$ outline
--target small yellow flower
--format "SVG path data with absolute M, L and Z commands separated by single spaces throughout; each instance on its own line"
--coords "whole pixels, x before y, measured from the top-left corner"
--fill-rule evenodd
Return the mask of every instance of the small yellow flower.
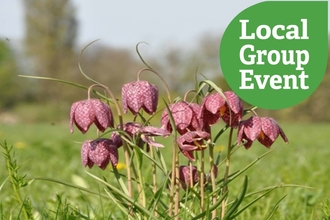
M 127 167 L 125 163 L 123 163 L 119 162 L 117 165 L 117 169 L 120 170 L 128 168 Z
M 223 145 L 218 145 L 214 147 L 214 150 L 219 152 L 224 150 L 225 148 L 225 146 Z
M 15 148 L 20 149 L 22 149 L 26 147 L 26 143 L 21 141 L 19 141 L 14 144 Z

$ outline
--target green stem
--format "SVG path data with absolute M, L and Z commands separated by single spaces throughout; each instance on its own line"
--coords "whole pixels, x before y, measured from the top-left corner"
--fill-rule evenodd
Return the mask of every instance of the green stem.
M 175 169 L 176 175 L 177 179 L 176 177 L 175 188 L 176 192 L 175 193 L 175 199 L 174 214 L 175 218 L 173 219 L 178 220 L 179 220 L 179 215 L 178 217 L 179 211 L 179 205 L 180 207 L 179 202 L 180 202 L 179 195 L 179 191 L 180 189 L 179 184 L 180 186 L 179 179 L 179 160 L 178 153 L 176 153 L 175 160 Z M 176 149 L 178 149 L 178 147 L 176 144 Z
M 153 193 L 156 194 L 157 190 L 157 182 L 156 171 L 157 173 L 156 165 L 153 161 L 152 164 L 152 171 L 153 187 Z M 154 151 L 153 147 L 150 147 L 150 157 L 153 159 L 155 159 Z M 156 209 L 154 213 L 155 216 L 158 216 L 157 209 Z
M 132 198 L 132 181 L 130 165 L 131 165 L 130 158 L 130 154 L 129 149 L 127 145 L 126 141 L 123 140 L 123 143 L 124 155 L 127 166 L 127 180 L 129 197 Z M 119 121 L 120 129 L 123 129 L 123 118 L 121 109 L 117 100 L 111 90 L 106 86 L 102 84 L 94 84 L 89 87 L 88 91 L 90 91 L 92 87 L 97 86 L 98 86 L 106 90 L 110 96 L 111 97 L 116 109 L 118 115 Z
M 205 163 L 204 165 L 205 160 L 204 162 L 205 157 L 204 154 L 204 150 L 201 151 L 200 168 L 200 188 L 201 202 L 200 200 L 201 204 L 201 210 L 202 212 L 205 211 L 204 196 L 205 198 L 204 187 L 205 182 L 204 178 L 205 174 L 204 167 Z M 193 178 L 192 176 L 191 178 Z
M 211 182 L 212 188 L 212 192 L 215 192 L 216 190 L 216 186 L 214 172 L 214 145 L 211 143 L 208 148 L 209 148 L 209 154 L 210 170 Z M 212 211 L 212 219 L 215 219 L 217 215 L 217 211 L 216 209 Z M 216 194 L 215 193 L 212 197 L 212 204 L 215 204 L 217 200 Z
M 135 149 L 135 154 L 136 162 L 138 166 L 138 172 L 139 186 L 142 186 L 140 187 L 139 188 L 139 192 L 141 201 L 141 205 L 144 207 L 146 207 L 146 202 L 145 191 L 143 185 L 144 187 L 144 180 L 142 172 L 142 168 L 143 164 L 142 160 L 143 160 L 141 156 L 141 152 L 138 152 L 140 149 L 139 150 Z
M 180 172 L 176 173 L 176 162 L 178 153 L 176 139 L 176 135 L 174 135 L 173 140 L 173 155 L 172 159 L 171 178 L 170 197 L 170 201 L 168 213 L 169 216 L 172 216 L 173 212 L 174 199 L 175 187 L 176 179 L 179 178 L 179 173 Z M 175 132 L 174 132 L 175 134 L 177 133 Z
M 228 187 L 227 183 L 229 174 L 230 162 L 231 151 L 232 143 L 233 129 L 231 126 L 230 130 L 228 143 L 227 150 L 226 163 L 226 167 L 224 177 L 224 184 L 222 192 L 222 196 L 223 195 L 228 191 Z M 224 199 L 222 203 L 222 211 L 221 218 L 222 220 L 225 215 L 226 209 L 225 211 L 227 200 L 228 199 Z

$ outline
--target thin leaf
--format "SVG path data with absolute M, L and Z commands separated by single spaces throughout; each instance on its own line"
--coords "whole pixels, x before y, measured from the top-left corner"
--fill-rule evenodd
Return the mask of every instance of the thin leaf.
M 277 188 L 273 188 L 271 189 L 270 189 L 253 200 L 246 205 L 241 209 L 234 214 L 236 215 L 233 215 L 233 218 L 237 217 L 240 214 L 245 210 L 251 206 L 252 205 L 259 200 L 264 197 L 275 189 Z M 245 197 L 246 199 L 246 196 Z
M 221 195 L 223 196 L 219 198 L 216 203 L 211 206 L 210 207 L 208 211 L 209 212 L 211 212 L 217 208 L 218 208 L 222 201 L 226 198 L 227 198 L 228 192 L 230 191 L 228 191 L 223 195 Z M 191 219 L 194 220 L 195 220 L 203 218 L 206 216 L 207 211 L 205 211 L 196 216 Z
M 134 200 L 118 189 L 112 185 L 108 183 L 96 176 L 86 171 L 86 173 L 92 177 L 105 185 L 119 196 L 134 207 L 134 209 L 136 209 L 138 210 L 146 216 L 148 216 L 154 219 L 158 219 L 156 217 L 152 215 L 149 211 Z
M 236 212 L 239 206 L 242 202 L 245 196 L 247 189 L 248 184 L 248 180 L 247 176 L 245 176 L 242 189 L 240 193 L 237 198 L 236 198 L 234 202 L 227 211 L 224 217 L 224 219 L 234 219 L 230 216 L 232 215 Z
M 267 220 L 271 219 L 272 217 L 275 213 L 279 206 L 279 203 L 288 195 L 283 196 L 277 203 L 276 203 L 266 219 Z

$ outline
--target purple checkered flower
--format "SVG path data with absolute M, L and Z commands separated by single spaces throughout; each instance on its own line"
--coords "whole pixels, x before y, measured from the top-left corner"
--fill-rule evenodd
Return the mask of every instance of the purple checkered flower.
M 242 102 L 238 96 L 234 92 L 230 91 L 227 91 L 222 94 L 226 97 L 227 101 L 219 93 L 215 93 L 205 96 L 202 102 L 199 117 L 203 119 L 205 126 L 209 126 L 218 122 L 221 117 L 225 123 L 231 127 L 235 128 L 238 127 L 239 122 L 242 118 L 243 114 L 243 106 Z
M 92 168 L 94 164 L 95 164 L 104 170 L 110 162 L 110 160 L 113 166 L 117 166 L 118 160 L 118 141 L 116 144 L 113 140 L 109 139 L 101 138 L 100 139 L 92 140 L 86 140 L 83 144 L 81 150 L 81 157 L 83 165 Z
M 158 102 L 158 87 L 146 81 L 137 81 L 135 82 L 128 83 L 123 85 L 122 90 L 122 101 L 124 113 L 125 113 L 129 110 L 135 115 L 138 113 L 141 108 L 149 114 L 153 114 L 156 111 Z
M 194 103 L 188 103 L 184 101 L 182 101 L 170 105 L 169 108 L 170 111 L 174 120 L 175 125 L 177 130 L 179 134 L 184 134 L 189 131 L 195 131 L 202 130 L 203 124 L 202 119 L 198 117 L 200 111 L 200 107 L 198 104 Z M 172 128 L 169 115 L 167 109 L 165 109 L 162 114 L 161 122 L 162 124 L 162 128 L 166 129 L 167 131 L 172 132 L 173 128 Z
M 70 116 L 70 130 L 73 134 L 73 125 L 74 123 L 82 133 L 86 133 L 91 125 L 94 123 L 99 130 L 103 132 L 109 127 L 114 127 L 114 124 L 112 112 L 109 106 L 102 102 L 98 99 L 87 99 L 89 100 L 84 100 L 73 103 L 71 107 Z
M 170 135 L 170 133 L 164 129 L 151 126 L 142 126 L 141 124 L 134 122 L 128 122 L 123 125 L 123 130 L 132 137 L 140 137 L 141 139 L 139 143 L 136 144 L 141 147 L 142 147 L 145 142 L 151 146 L 158 147 L 165 147 L 161 144 L 156 142 L 152 139 L 152 137 L 159 136 L 166 137 Z
M 179 148 L 184 155 L 190 160 L 193 161 L 195 160 L 193 154 L 194 151 L 199 150 L 204 150 L 206 147 L 206 145 L 204 145 L 203 140 L 209 140 L 210 136 L 210 134 L 206 132 L 202 131 L 190 131 L 177 138 L 177 141 Z
M 183 166 L 183 165 L 179 167 L 179 179 L 182 189 L 185 190 L 187 189 L 187 186 L 192 187 L 198 183 L 199 181 L 200 183 L 200 176 L 196 166 Z M 214 165 L 213 173 L 214 173 L 215 178 L 217 177 L 218 173 L 218 171 L 217 166 Z M 204 180 L 209 182 L 210 180 L 210 173 L 209 173 L 204 176 Z M 172 177 L 172 173 L 171 172 L 169 176 L 170 178 Z
M 268 148 L 270 148 L 277 138 L 280 135 L 287 144 L 288 140 L 286 136 L 281 128 L 274 119 L 267 117 L 261 117 L 253 116 L 248 119 L 244 121 L 241 122 L 238 129 L 238 136 L 237 138 L 238 144 L 242 144 L 242 140 L 246 140 L 245 141 L 244 145 L 246 149 L 250 148 L 253 142 L 257 139 L 260 143 Z

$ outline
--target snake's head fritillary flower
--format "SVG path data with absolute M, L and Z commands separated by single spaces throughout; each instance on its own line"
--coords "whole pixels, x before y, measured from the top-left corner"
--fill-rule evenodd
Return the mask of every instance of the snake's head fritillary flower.
M 237 128 L 243 116 L 243 110 L 244 112 L 243 104 L 241 100 L 235 93 L 231 91 L 226 91 L 228 92 L 224 92 L 225 98 L 226 96 L 227 101 L 221 109 L 220 112 L 221 117 L 225 123 L 231 127 L 236 128 Z
M 189 131 L 192 131 L 201 130 L 203 125 L 202 120 L 198 117 L 199 115 L 200 107 L 198 104 L 194 103 L 188 103 L 184 101 L 182 101 L 169 105 L 169 109 L 174 120 L 175 125 L 177 130 L 179 134 L 184 134 Z M 162 114 L 161 123 L 163 128 L 170 132 L 172 132 L 173 129 L 171 125 L 169 114 L 167 109 L 165 109 Z
M 90 140 L 86 140 L 83 144 L 81 150 L 81 157 L 83 165 L 92 168 L 94 164 L 95 164 L 104 170 L 106 168 L 110 161 L 111 161 L 112 165 L 116 166 L 118 162 L 118 146 L 110 139 L 100 138 L 102 139 Z
M 224 97 L 218 93 L 213 93 L 206 96 L 204 98 L 201 105 L 200 117 L 204 120 L 204 125 L 210 125 L 214 124 L 218 122 L 221 117 L 225 123 L 231 127 L 235 128 L 238 126 L 239 122 L 242 118 L 243 114 L 243 105 L 241 100 L 233 91 L 227 91 L 223 93 Z
M 179 167 L 179 178 L 182 189 L 185 190 L 187 189 L 187 186 L 193 187 L 195 185 L 199 182 L 200 182 L 200 176 L 199 174 L 196 166 L 183 166 L 183 165 Z M 206 182 L 210 182 L 211 180 L 211 175 L 212 174 L 208 173 L 204 175 L 204 181 Z M 213 174 L 214 172 L 214 177 L 216 178 L 218 174 L 218 169 L 216 165 L 214 165 Z M 169 174 L 170 178 L 172 177 L 172 173 Z
M 256 139 L 263 145 L 268 148 L 270 148 L 277 138 L 280 135 L 285 142 L 288 143 L 288 139 L 282 129 L 278 124 L 273 118 L 265 117 L 259 117 L 253 116 L 246 120 L 241 122 L 238 129 L 238 139 L 237 137 L 238 144 L 241 144 L 243 139 L 245 141 L 244 145 L 246 149 L 250 148 L 252 144 Z
M 114 127 L 114 124 L 112 112 L 109 106 L 102 102 L 98 99 L 87 99 L 89 100 L 84 100 L 73 103 L 71 107 L 70 116 L 70 130 L 73 134 L 73 125 L 75 124 L 82 133 L 86 133 L 91 125 L 94 123 L 99 130 L 103 132 L 109 127 Z
M 196 166 L 180 166 L 179 169 L 179 179 L 182 189 L 185 190 L 187 189 L 187 186 L 193 187 L 196 183 L 198 183 L 200 180 L 197 168 Z M 169 176 L 170 178 L 172 177 L 172 173 L 171 172 Z
M 177 141 L 179 148 L 184 155 L 190 160 L 193 161 L 195 160 L 193 154 L 194 151 L 199 150 L 203 150 L 207 147 L 206 146 L 203 142 L 205 140 L 209 140 L 210 136 L 211 135 L 207 132 L 201 131 L 190 131 L 177 138 Z
M 122 90 L 122 101 L 124 113 L 127 113 L 129 109 L 135 116 L 138 113 L 141 108 L 146 112 L 149 114 L 153 114 L 156 111 L 158 102 L 158 87 L 146 81 L 137 81 L 135 82 L 128 83 L 123 85 Z
M 170 135 L 168 131 L 164 129 L 151 126 L 143 126 L 140 124 L 136 122 L 128 122 L 123 125 L 123 130 L 132 137 L 140 137 L 141 141 L 136 144 L 141 147 L 142 147 L 145 142 L 151 146 L 158 147 L 165 147 L 161 144 L 156 142 L 152 139 L 152 137 L 159 136 L 166 137 Z

